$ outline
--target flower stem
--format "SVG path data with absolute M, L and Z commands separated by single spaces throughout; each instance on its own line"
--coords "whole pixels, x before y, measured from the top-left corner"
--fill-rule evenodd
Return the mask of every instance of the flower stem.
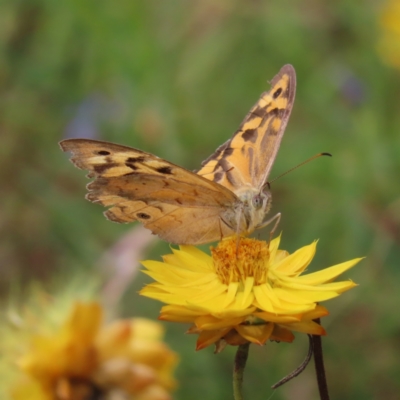
M 233 380 L 233 384 L 234 400 L 243 400 L 242 388 L 243 378 L 244 369 L 247 361 L 250 343 L 249 343 L 238 346 L 238 350 L 237 350 L 234 362 Z
M 308 335 L 309 339 L 309 348 L 308 353 L 305 359 L 299 367 L 298 367 L 292 372 L 283 378 L 271 387 L 272 389 L 276 389 L 280 386 L 281 386 L 297 376 L 304 371 L 311 359 L 313 354 L 313 340 L 312 335 Z
M 326 376 L 323 359 L 322 342 L 320 335 L 312 335 L 313 341 L 314 357 L 314 361 L 319 392 L 320 398 L 322 400 L 329 400 L 329 396 L 327 383 Z M 319 324 L 320 324 L 320 319 L 313 320 Z

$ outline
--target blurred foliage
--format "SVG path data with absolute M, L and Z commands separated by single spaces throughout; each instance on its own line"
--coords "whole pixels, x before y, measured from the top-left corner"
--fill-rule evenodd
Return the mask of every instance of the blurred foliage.
M 1 181 L 0 242 L 1 287 L 3 295 L 8 295 L 8 286 L 14 281 L 48 280 L 53 276 L 73 277 L 78 269 L 94 270 L 101 255 L 130 227 L 111 223 L 101 216 L 103 209 L 84 200 L 85 175 L 72 166 L 56 144 L 65 137 L 87 137 L 107 140 L 147 150 L 192 170 L 232 134 L 270 80 L 286 62 L 295 65 L 299 85 L 294 108 L 271 178 L 320 151 L 330 151 L 335 157 L 318 159 L 273 183 L 274 212 L 282 212 L 283 247 L 290 251 L 320 237 L 317 256 L 311 268 L 319 268 L 364 255 L 368 258 L 350 273 L 360 287 L 331 304 L 331 316 L 327 318 L 326 365 L 333 399 L 397 399 L 400 388 L 399 378 L 400 321 L 392 311 L 398 307 L 400 218 L 399 174 L 400 168 L 400 71 L 389 64 L 399 46 L 399 37 L 378 50 L 379 37 L 391 37 L 388 18 L 379 19 L 387 4 L 376 1 L 239 1 L 118 1 L 88 0 L 56 2 L 49 0 L 3 0 L 0 5 L 0 177 Z M 194 354 L 195 337 L 182 337 L 183 327 L 168 323 L 170 346 L 182 355 L 176 399 L 231 398 L 231 372 L 234 349 L 229 349 L 215 357 L 209 349 Z M 252 347 L 245 377 L 245 398 L 266 399 L 271 393 L 270 385 L 296 367 L 306 354 L 307 340 L 299 337 L 292 345 L 269 343 L 265 348 Z M 301 376 L 278 390 L 273 399 L 308 399 L 317 397 L 312 366 Z M 145 278 L 137 278 L 120 306 L 126 315 L 157 317 L 159 305 L 146 299 L 138 299 L 137 292 Z M 169 245 L 159 242 L 148 257 L 156 257 L 167 252 Z M 256 235 L 268 237 L 268 228 Z M 395 13 L 390 13 L 392 26 Z

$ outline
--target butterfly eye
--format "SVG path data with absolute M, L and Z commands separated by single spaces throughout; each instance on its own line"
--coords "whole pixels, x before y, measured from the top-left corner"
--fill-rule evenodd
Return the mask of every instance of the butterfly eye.
M 263 207 L 265 198 L 264 198 L 259 194 L 257 195 L 255 195 L 252 199 L 252 201 L 254 208 L 259 209 Z

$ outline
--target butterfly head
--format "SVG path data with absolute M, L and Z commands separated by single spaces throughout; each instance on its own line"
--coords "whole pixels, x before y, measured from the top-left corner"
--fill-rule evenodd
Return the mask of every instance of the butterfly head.
M 271 206 L 271 201 L 272 199 L 270 191 L 266 189 L 262 190 L 246 187 L 236 193 L 241 201 L 241 212 L 242 220 L 240 224 L 240 231 L 245 231 L 248 233 L 253 232 L 255 228 L 263 222 L 265 215 L 269 210 Z

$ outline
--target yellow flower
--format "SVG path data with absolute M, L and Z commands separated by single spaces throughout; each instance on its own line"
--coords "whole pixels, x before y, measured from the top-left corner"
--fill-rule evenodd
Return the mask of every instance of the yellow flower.
M 241 237 L 239 244 L 236 238 L 227 238 L 219 243 L 210 256 L 192 246 L 184 246 L 163 257 L 163 262 L 151 261 L 143 262 L 147 274 L 157 281 L 143 288 L 141 294 L 169 304 L 161 308 L 160 319 L 177 322 L 194 323 L 188 333 L 198 333 L 197 350 L 217 342 L 219 349 L 226 343 L 236 345 L 252 342 L 262 344 L 269 340 L 291 342 L 294 338 L 292 331 L 324 336 L 325 330 L 313 320 L 327 315 L 328 311 L 317 303 L 333 298 L 355 286 L 352 281 L 332 282 L 335 278 L 359 262 L 360 258 L 345 262 L 314 273 L 301 275 L 313 259 L 316 249 L 316 242 L 301 248 L 292 254 L 279 249 L 280 238 L 273 239 L 270 243 Z
M 74 400 L 85 400 L 97 396 L 116 399 L 167 400 L 171 398 L 169 392 L 176 384 L 171 374 L 177 362 L 177 357 L 162 341 L 163 331 L 159 323 L 143 319 L 119 320 L 101 328 L 102 308 L 96 303 L 76 303 L 65 323 L 57 331 L 47 335 L 37 335 L 31 338 L 29 349 L 18 362 L 20 369 L 26 374 L 12 388 L 12 398 L 16 400 L 53 400 L 57 399 Z
M 57 333 L 50 335 L 42 335 L 33 337 L 31 343 L 31 350 L 20 359 L 19 365 L 26 373 L 41 382 L 47 387 L 51 387 L 58 378 L 68 376 L 77 376 L 87 379 L 93 372 L 96 367 L 97 361 L 97 356 L 93 343 L 100 326 L 102 315 L 101 307 L 94 303 L 85 304 L 77 303 L 73 311 L 67 320 Z
M 383 7 L 379 22 L 381 32 L 377 46 L 379 52 L 382 58 L 385 63 L 394 67 L 400 68 L 400 0 L 388 0 Z

